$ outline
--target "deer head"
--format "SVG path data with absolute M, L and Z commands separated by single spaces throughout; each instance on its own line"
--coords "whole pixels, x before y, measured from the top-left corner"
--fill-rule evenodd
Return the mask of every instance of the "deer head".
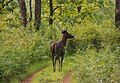
M 73 38 L 75 37 L 71 35 L 71 34 L 66 31 L 68 30 L 64 30 L 60 32 L 64 35 L 62 36 L 65 36 L 67 38 Z

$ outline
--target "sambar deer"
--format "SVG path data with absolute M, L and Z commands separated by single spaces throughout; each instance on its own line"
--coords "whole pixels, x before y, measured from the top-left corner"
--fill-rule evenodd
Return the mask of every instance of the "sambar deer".
M 62 63 L 64 58 L 65 50 L 64 46 L 66 45 L 67 39 L 72 38 L 74 38 L 74 36 L 73 36 L 66 31 L 67 30 L 63 30 L 61 31 L 62 35 L 62 40 L 59 42 L 54 42 L 52 43 L 50 48 L 51 56 L 53 64 L 53 72 L 57 71 L 56 70 L 56 62 L 58 59 L 59 63 L 59 71 L 62 71 Z

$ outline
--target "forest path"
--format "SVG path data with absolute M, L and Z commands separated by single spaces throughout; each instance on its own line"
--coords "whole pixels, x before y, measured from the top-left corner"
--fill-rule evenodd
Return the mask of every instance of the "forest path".
M 64 78 L 63 78 L 62 83 L 71 83 L 71 79 L 73 75 L 73 72 L 69 72 L 64 76 Z M 38 72 L 33 73 L 32 75 L 28 76 L 28 78 L 27 78 L 20 83 L 34 83 L 32 81 L 34 79 L 34 77 Z M 56 82 L 56 81 L 51 81 L 51 82 Z M 59 81 L 59 79 L 56 80 Z M 48 81 L 50 81 L 49 79 Z M 40 72 L 40 71 L 39 71 Z M 42 81 L 43 81 L 43 80 Z M 45 80 L 44 80 L 45 81 Z
M 43 69 L 36 72 L 29 76 L 27 76 L 29 77 L 24 80 L 20 82 L 23 83 L 70 83 L 71 79 L 73 75 L 73 72 L 70 71 L 74 68 L 74 65 L 71 63 L 66 64 L 68 65 L 64 64 L 63 69 L 63 71 L 61 72 L 58 71 L 58 63 L 56 67 L 57 67 L 56 70 L 56 72 L 53 72 L 52 63 L 50 63 L 52 64 L 44 68 Z
M 32 75 L 25 79 L 26 80 L 21 81 L 21 83 L 31 83 L 32 80 L 34 76 L 34 74 L 32 74 Z
M 44 68 L 37 71 L 28 76 L 27 78 L 21 81 L 21 83 L 32 83 L 33 78 L 35 75 L 36 74 L 40 71 L 47 67 L 46 65 Z
M 63 79 L 62 83 L 71 83 L 71 79 L 74 74 L 73 72 L 69 72 Z

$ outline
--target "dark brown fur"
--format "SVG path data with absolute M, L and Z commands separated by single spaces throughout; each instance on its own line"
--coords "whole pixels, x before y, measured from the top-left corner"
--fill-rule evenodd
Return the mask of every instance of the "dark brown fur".
M 54 42 L 52 43 L 50 48 L 51 56 L 53 64 L 53 72 L 57 71 L 56 70 L 56 62 L 58 59 L 59 63 L 59 71 L 62 71 L 62 64 L 64 57 L 65 51 L 64 47 L 66 44 L 67 39 L 70 38 L 74 38 L 74 36 L 73 36 L 66 31 L 64 31 L 66 30 L 62 31 L 63 37 L 62 35 L 62 40 L 59 42 Z

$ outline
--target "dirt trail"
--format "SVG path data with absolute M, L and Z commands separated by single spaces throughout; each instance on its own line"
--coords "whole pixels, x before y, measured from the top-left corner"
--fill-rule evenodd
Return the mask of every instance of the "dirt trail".
M 31 83 L 33 78 L 34 78 L 35 74 L 47 67 L 49 66 L 46 66 L 41 69 L 35 72 L 30 75 L 25 79 L 20 82 L 22 83 Z
M 73 72 L 69 72 L 63 79 L 62 83 L 71 83 L 71 79 L 73 75 Z
M 34 75 L 31 76 L 21 82 L 22 83 L 31 83 L 31 81 Z
M 21 81 L 21 83 L 31 83 L 32 80 L 34 76 L 37 72 L 36 72 L 32 74 L 26 78 L 26 79 Z
M 66 76 L 65 75 L 62 81 L 62 83 L 72 83 L 70 82 L 73 75 L 73 72 L 69 72 Z M 33 78 L 34 78 L 34 75 L 38 72 L 33 73 L 30 77 L 29 75 L 28 78 L 20 82 L 23 83 L 31 83 Z

